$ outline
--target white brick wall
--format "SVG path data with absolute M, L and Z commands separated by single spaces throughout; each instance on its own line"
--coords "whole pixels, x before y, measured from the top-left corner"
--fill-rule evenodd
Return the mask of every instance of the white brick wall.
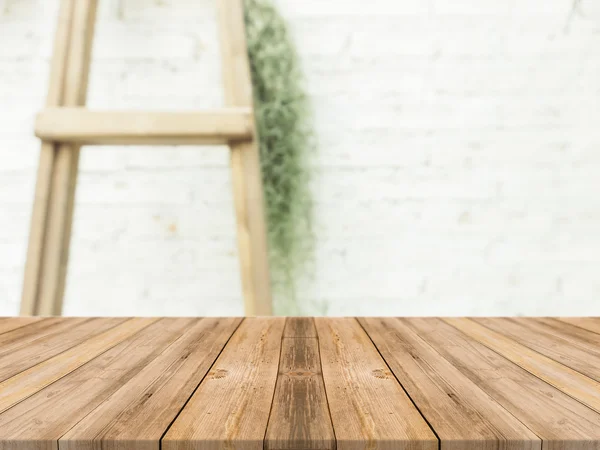
M 592 0 L 582 0 L 579 11 L 572 12 L 573 0 L 370 0 L 278 0 L 296 37 L 314 103 L 320 147 L 314 162 L 317 244 L 314 280 L 303 280 L 301 312 L 339 315 L 600 314 L 600 40 L 600 5 Z M 87 148 L 83 151 L 66 300 L 67 315 L 221 315 L 242 313 L 235 233 L 227 150 L 219 148 Z M 177 109 L 218 106 L 222 103 L 217 35 L 213 0 L 101 0 L 89 99 L 91 107 Z M 44 101 L 58 0 L 0 0 L 0 314 L 17 314 L 39 146 L 32 136 L 33 117 Z

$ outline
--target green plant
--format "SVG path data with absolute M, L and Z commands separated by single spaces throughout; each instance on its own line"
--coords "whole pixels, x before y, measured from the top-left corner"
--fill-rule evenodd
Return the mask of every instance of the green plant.
M 303 80 L 298 57 L 284 20 L 278 13 L 271 0 L 245 0 L 245 19 L 248 51 L 252 75 L 255 114 L 258 132 L 262 173 L 266 203 L 271 273 L 274 296 L 274 309 L 277 314 L 297 314 L 301 312 L 296 295 L 298 279 L 307 275 L 313 247 L 312 216 L 312 204 L 309 186 L 308 159 L 314 144 L 312 132 L 309 102 L 303 86 Z

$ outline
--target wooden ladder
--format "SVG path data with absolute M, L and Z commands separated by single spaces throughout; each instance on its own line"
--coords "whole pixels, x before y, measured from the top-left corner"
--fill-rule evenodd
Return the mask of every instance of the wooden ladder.
M 97 0 L 61 0 L 46 108 L 37 116 L 35 133 L 42 141 L 21 305 L 21 315 L 61 315 L 64 295 L 80 148 L 84 145 L 180 145 L 185 144 L 208 145 L 221 144 L 228 145 L 231 151 L 231 165 L 243 294 L 246 315 L 271 315 L 271 298 L 262 185 L 256 130 L 253 115 L 252 85 L 246 46 L 243 0 L 217 0 L 226 105 L 225 109 L 200 112 L 134 112 L 92 111 L 85 109 L 88 80 L 97 4 Z

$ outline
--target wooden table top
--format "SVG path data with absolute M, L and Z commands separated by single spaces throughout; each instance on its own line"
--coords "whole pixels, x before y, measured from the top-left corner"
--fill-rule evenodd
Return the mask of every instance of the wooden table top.
M 264 450 L 493 449 L 600 449 L 600 318 L 527 319 L 393 318 L 6 318 L 0 320 L 0 450 L 193 450 Z

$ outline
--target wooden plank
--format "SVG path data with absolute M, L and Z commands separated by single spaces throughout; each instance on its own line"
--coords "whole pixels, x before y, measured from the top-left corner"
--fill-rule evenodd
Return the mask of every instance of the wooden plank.
M 250 108 L 232 108 L 201 112 L 155 112 L 133 111 L 90 111 L 83 108 L 71 108 L 64 107 L 47 109 L 38 114 L 35 128 L 36 136 L 46 140 L 69 142 L 85 145 L 194 145 L 202 144 L 225 145 L 231 140 L 251 140 L 254 129 L 253 117 Z
M 555 318 L 545 317 L 539 317 L 532 320 L 532 325 L 541 331 L 542 330 L 555 334 L 571 344 L 583 348 L 592 353 L 600 351 L 600 334 L 595 332 Z
M 557 321 L 559 327 L 552 327 L 552 321 L 547 322 L 542 319 L 538 320 L 519 318 L 510 319 L 506 318 L 481 318 L 474 320 L 478 323 L 519 343 L 538 353 L 554 360 L 595 380 L 600 382 L 600 336 L 581 329 L 581 333 L 588 333 L 597 338 L 589 341 L 568 338 L 570 333 L 565 329 L 571 326 Z
M 299 317 L 289 317 L 286 319 L 286 323 L 284 331 L 284 338 L 317 338 L 316 328 L 315 327 L 313 318 Z
M 331 422 L 321 369 L 318 341 L 316 337 L 308 337 L 304 336 L 316 332 L 313 319 L 309 318 L 287 318 L 281 353 L 276 388 L 265 440 L 265 450 L 335 450 L 335 438 Z
M 595 333 L 600 334 L 600 318 L 595 317 L 593 318 L 589 317 L 583 318 L 561 317 L 559 320 Z
M 72 144 L 60 144 L 57 149 L 51 183 L 51 194 L 47 213 L 45 246 L 43 252 L 42 265 L 37 304 L 37 315 L 60 315 L 62 311 L 62 304 L 68 260 L 79 156 L 80 147 Z M 97 0 L 88 0 L 75 3 L 65 79 L 64 96 L 64 106 L 80 106 L 85 104 L 97 4 Z
M 32 341 L 38 338 L 39 335 L 43 335 L 51 331 L 50 329 L 54 327 L 59 327 L 65 322 L 65 318 L 44 318 L 24 327 L 20 327 L 0 335 L 0 348 L 5 351 L 9 351 L 13 349 L 28 345 Z
M 135 318 L 127 321 L 96 336 L 70 349 L 36 365 L 0 383 L 0 412 L 4 411 L 46 387 L 125 340 L 129 338 L 158 320 L 153 318 Z
M 538 436 L 542 439 L 542 449 L 547 450 L 572 450 L 595 449 L 600 441 L 600 415 L 588 407 L 530 373 L 442 320 L 432 319 L 411 318 L 399 320 L 418 334 L 442 356 Z
M 534 375 L 599 412 L 600 412 L 600 383 L 587 377 L 580 373 L 517 342 L 487 328 L 469 319 L 457 318 L 449 318 L 444 320 L 467 335 L 515 363 Z
M 4 318 L 0 319 L 0 334 L 6 333 L 13 330 L 24 327 L 28 325 L 36 322 L 42 319 L 38 317 L 18 317 L 12 318 Z
M 359 321 L 376 346 L 394 374 L 441 441 L 441 450 L 476 450 L 496 448 L 523 449 L 541 449 L 541 440 L 532 432 L 432 348 L 427 342 L 406 325 L 394 318 L 360 318 Z
M 238 328 L 206 377 L 162 440 L 161 450 L 214 450 L 218 449 L 237 450 L 262 450 L 277 377 L 279 358 L 285 319 L 281 318 L 247 318 Z
M 236 215 L 240 267 L 246 315 L 272 315 L 272 307 L 264 206 L 263 192 L 258 142 L 257 137 L 253 142 L 230 142 L 233 191 Z M 234 107 L 253 107 L 252 83 L 247 53 L 243 7 L 243 0 L 217 0 L 225 94 L 226 105 Z M 258 136 L 255 129 L 252 136 Z
M 110 329 L 125 321 L 125 318 L 98 318 L 94 319 L 78 318 L 70 318 L 62 321 L 62 327 L 52 327 L 45 333 L 41 333 L 27 343 L 20 341 L 18 346 L 1 346 L 0 351 L 0 381 L 5 380 L 80 343 L 84 340 Z
M 35 315 L 37 308 L 37 299 L 39 283 L 41 276 L 41 265 L 43 253 L 48 207 L 50 196 L 52 174 L 54 166 L 55 154 L 55 143 L 42 141 L 38 168 L 33 211 L 31 221 L 20 311 L 21 315 Z M 66 62 L 68 51 L 75 0 L 62 0 L 59 13 L 58 25 L 56 31 L 53 55 L 50 68 L 49 90 L 46 102 L 47 107 L 60 106 L 63 102 L 63 92 L 66 69 Z
M 34 347 L 53 335 L 60 334 L 72 328 L 82 324 L 91 319 L 83 318 L 48 318 L 23 329 L 18 329 L 11 333 L 0 336 L 0 356 L 5 356 L 10 355 L 24 348 Z
M 81 421 L 60 439 L 58 447 L 62 450 L 93 450 L 97 448 L 109 448 L 113 450 L 127 450 L 135 446 L 136 450 L 159 450 L 160 439 L 204 377 L 230 337 L 242 320 L 238 318 L 206 318 L 197 320 L 182 333 L 181 337 L 126 383 L 107 400 Z
M 179 338 L 198 319 L 188 318 L 170 318 L 168 319 L 146 319 L 146 323 L 153 322 L 140 332 L 130 336 L 105 352 L 97 355 L 86 364 L 67 374 L 30 397 L 15 405 L 0 415 L 0 450 L 41 450 L 58 449 L 58 439 L 126 384 Z M 80 356 L 86 354 L 82 348 Z M 133 413 L 129 410 L 122 413 Z
M 375 449 L 379 450 L 422 449 L 438 449 L 438 440 L 400 385 L 391 373 L 367 335 L 355 319 L 345 318 L 316 318 L 315 322 L 318 334 L 322 368 L 338 450 Z

